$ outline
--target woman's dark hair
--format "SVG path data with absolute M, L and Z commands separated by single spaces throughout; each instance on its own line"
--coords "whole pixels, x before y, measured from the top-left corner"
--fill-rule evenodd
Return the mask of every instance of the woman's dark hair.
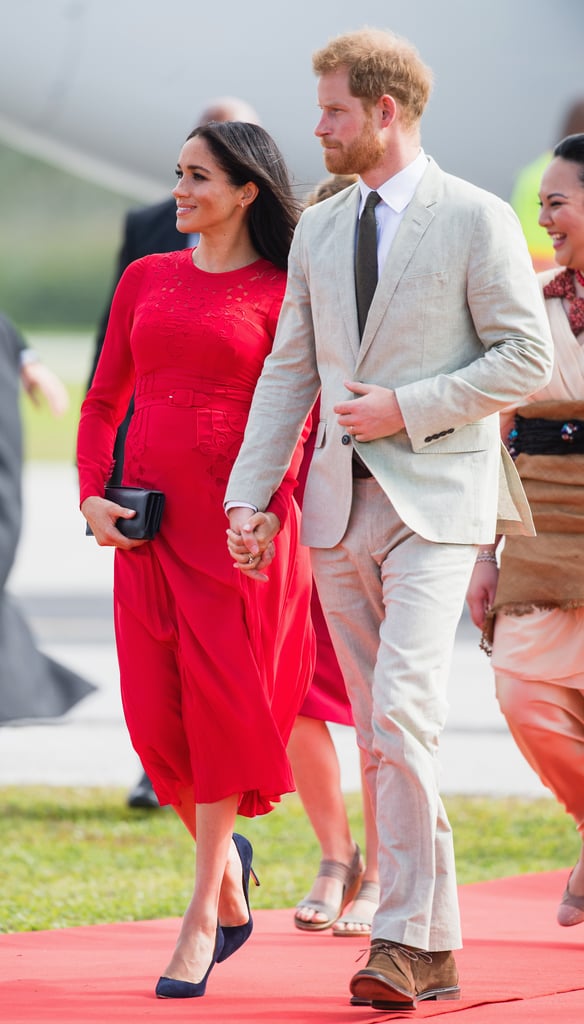
M 198 137 L 204 139 L 217 162 L 234 186 L 241 186 L 251 180 L 260 190 L 249 210 L 249 227 L 252 244 L 261 256 L 282 269 L 286 269 L 292 237 L 300 212 L 300 206 L 293 194 L 288 172 L 283 156 L 268 132 L 259 125 L 245 122 L 211 122 L 193 130 L 187 139 Z
M 567 136 L 558 143 L 554 149 L 553 153 L 554 157 L 559 157 L 565 160 L 579 164 L 579 169 L 578 176 L 583 186 L 584 184 L 584 133 L 580 133 Z

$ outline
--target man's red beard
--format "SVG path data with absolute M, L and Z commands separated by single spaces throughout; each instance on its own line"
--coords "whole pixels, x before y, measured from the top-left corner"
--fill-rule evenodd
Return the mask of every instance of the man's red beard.
M 350 145 L 327 148 L 323 144 L 325 168 L 332 174 L 362 174 L 379 164 L 384 153 L 384 149 L 380 141 L 373 131 L 371 121 L 368 120 L 359 136 Z

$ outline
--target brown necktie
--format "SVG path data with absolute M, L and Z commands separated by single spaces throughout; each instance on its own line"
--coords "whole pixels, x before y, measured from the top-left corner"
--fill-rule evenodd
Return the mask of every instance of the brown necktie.
M 377 248 L 377 235 L 375 213 L 375 207 L 382 198 L 373 190 L 368 196 L 359 221 L 355 265 L 355 279 L 357 308 L 360 336 L 362 337 L 370 305 L 376 288 L 378 277 Z

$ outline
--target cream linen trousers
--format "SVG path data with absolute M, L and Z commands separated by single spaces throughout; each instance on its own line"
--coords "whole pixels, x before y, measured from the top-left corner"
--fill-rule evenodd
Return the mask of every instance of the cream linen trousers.
M 462 946 L 452 832 L 439 792 L 438 743 L 448 710 L 446 692 L 456 631 L 478 546 L 428 542 L 411 531 L 399 517 L 374 478 L 354 480 L 354 496 L 348 528 L 340 544 L 331 549 L 311 548 L 316 584 L 352 704 L 359 746 L 365 752 L 367 781 L 373 801 L 378 829 L 381 901 L 373 922 L 372 939 L 382 938 L 432 951 L 457 949 Z

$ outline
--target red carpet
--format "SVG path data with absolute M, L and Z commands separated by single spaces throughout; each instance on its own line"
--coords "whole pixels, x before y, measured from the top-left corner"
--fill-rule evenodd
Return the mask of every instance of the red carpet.
M 305 934 L 293 929 L 290 910 L 256 912 L 254 936 L 242 951 L 214 970 L 204 999 L 179 1001 L 156 1000 L 153 986 L 174 945 L 179 922 L 172 920 L 105 925 L 43 932 L 0 935 L 0 1020 L 5 1024 L 88 1024 L 133 1024 L 144 1019 L 173 1023 L 195 1019 L 198 1024 L 367 1024 L 383 1021 L 440 1017 L 440 1024 L 549 1024 L 556 1019 L 565 1024 L 584 1024 L 584 926 L 564 930 L 555 923 L 555 909 L 569 872 L 556 872 L 464 886 L 460 889 L 465 947 L 457 956 L 461 976 L 462 1000 L 421 1003 L 414 1013 L 379 1013 L 349 1005 L 347 984 L 363 943 L 358 939 L 338 939 L 329 934 Z

